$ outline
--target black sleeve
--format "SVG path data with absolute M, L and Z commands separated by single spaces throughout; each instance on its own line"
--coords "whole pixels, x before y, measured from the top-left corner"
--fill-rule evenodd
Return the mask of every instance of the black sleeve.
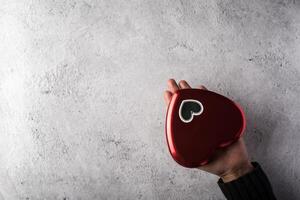
M 224 183 L 221 178 L 220 180 L 219 178 L 218 184 L 227 200 L 276 200 L 270 183 L 266 175 L 263 171 L 259 164 L 255 162 L 251 162 L 254 167 L 253 171 L 252 171 L 237 179 L 230 182 Z

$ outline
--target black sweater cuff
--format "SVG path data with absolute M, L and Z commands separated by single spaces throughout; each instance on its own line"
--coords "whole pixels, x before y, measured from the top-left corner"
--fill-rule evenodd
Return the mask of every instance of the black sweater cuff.
M 270 183 L 266 175 L 263 171 L 258 163 L 254 162 L 252 162 L 254 169 L 250 172 L 239 178 L 230 182 L 224 183 L 221 178 L 220 180 L 219 178 L 218 184 L 224 195 L 225 195 L 226 199 L 233 200 L 262 200 L 260 199 L 267 200 L 274 200 L 276 199 L 272 190 L 271 184 Z

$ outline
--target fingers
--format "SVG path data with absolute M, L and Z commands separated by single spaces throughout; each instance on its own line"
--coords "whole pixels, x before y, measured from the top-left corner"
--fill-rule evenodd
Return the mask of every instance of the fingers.
M 200 85 L 198 86 L 197 87 L 197 88 L 205 90 L 209 90 L 205 87 L 206 86 Z
M 165 91 L 164 94 L 164 98 L 166 106 L 168 106 L 169 103 L 171 99 L 172 95 L 173 94 L 169 91 Z
M 172 97 L 173 93 L 177 91 L 178 90 L 183 89 L 187 89 L 192 87 L 184 80 L 179 81 L 178 85 L 174 79 L 169 79 L 167 83 L 168 87 L 168 91 L 167 89 L 164 93 L 164 97 L 165 103 L 168 107 L 168 105 Z M 205 86 L 201 85 L 196 88 L 207 90 L 207 88 Z
M 184 89 L 191 88 L 189 84 L 184 80 L 181 80 L 178 85 L 179 85 L 180 89 Z
M 173 93 L 177 91 L 178 89 L 179 91 L 179 88 L 177 84 L 174 79 L 169 79 L 167 83 L 168 85 L 169 90 Z

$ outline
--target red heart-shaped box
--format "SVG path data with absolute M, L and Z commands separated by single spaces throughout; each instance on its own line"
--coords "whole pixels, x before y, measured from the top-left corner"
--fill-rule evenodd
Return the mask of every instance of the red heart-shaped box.
M 170 153 L 176 162 L 185 167 L 194 168 L 207 164 L 212 156 L 216 149 L 226 147 L 239 139 L 245 130 L 246 122 L 244 113 L 240 106 L 226 97 L 211 91 L 199 89 L 181 89 L 174 93 L 168 107 L 166 119 L 166 124 L 165 128 L 167 141 Z

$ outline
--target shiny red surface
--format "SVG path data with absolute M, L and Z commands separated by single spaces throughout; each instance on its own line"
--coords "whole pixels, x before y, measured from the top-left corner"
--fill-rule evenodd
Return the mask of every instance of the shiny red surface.
M 219 94 L 210 91 L 197 89 L 182 89 L 173 94 L 172 98 L 168 107 L 166 119 L 166 124 L 165 128 L 168 147 L 171 154 L 175 161 L 184 167 L 195 168 L 208 163 L 215 150 L 219 148 L 224 148 L 237 140 L 243 133 L 246 125 L 245 116 L 240 106 L 239 106 L 231 100 Z M 186 99 L 194 99 L 201 102 L 203 106 L 203 112 L 199 115 L 194 117 L 192 121 L 188 123 L 184 123 L 179 116 L 179 109 L 181 102 Z

